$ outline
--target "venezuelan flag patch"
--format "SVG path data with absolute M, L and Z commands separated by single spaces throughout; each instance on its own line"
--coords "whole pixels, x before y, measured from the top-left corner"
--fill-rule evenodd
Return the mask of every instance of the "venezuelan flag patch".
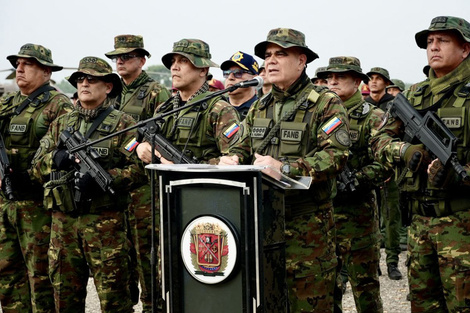
M 235 134 L 237 133 L 240 128 L 240 126 L 236 123 L 234 123 L 224 132 L 224 136 L 229 139 Z
M 328 121 L 325 126 L 322 127 L 322 130 L 328 135 L 341 125 L 342 125 L 342 122 L 338 117 L 334 117 Z
M 139 143 L 139 141 L 138 143 L 135 137 L 133 139 L 129 141 L 130 142 L 126 144 L 125 149 L 126 150 L 130 152 L 131 152 L 136 148 Z

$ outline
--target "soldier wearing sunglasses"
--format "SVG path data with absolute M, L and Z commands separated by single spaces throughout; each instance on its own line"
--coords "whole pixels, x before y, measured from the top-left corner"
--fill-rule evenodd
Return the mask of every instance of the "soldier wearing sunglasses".
M 257 61 L 250 55 L 240 51 L 239 51 L 232 55 L 230 59 L 222 63 L 221 66 L 225 80 L 225 88 L 227 88 L 243 81 L 252 79 L 259 74 L 259 67 Z M 249 87 L 247 88 L 239 88 L 233 91 L 228 94 L 230 104 L 235 107 L 240 116 L 240 119 L 243 120 L 247 114 L 251 106 L 257 99 L 256 87 Z

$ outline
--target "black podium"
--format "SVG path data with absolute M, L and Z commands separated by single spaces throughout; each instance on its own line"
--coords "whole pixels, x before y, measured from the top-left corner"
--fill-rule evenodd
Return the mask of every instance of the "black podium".
M 281 186 L 262 178 L 261 167 L 253 166 L 218 166 L 182 164 L 178 165 L 148 165 L 148 169 L 157 171 L 160 208 L 160 231 L 163 312 L 207 313 L 214 312 L 234 313 L 248 312 L 286 312 L 287 298 L 285 278 L 284 201 L 283 190 Z

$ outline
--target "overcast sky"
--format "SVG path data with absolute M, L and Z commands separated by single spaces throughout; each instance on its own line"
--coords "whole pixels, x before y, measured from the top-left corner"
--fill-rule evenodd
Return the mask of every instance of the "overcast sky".
M 308 46 L 321 57 L 308 65 L 307 73 L 313 77 L 316 68 L 327 65 L 330 57 L 344 55 L 356 56 L 360 59 L 363 71 L 367 72 L 372 67 L 379 66 L 388 69 L 392 78 L 399 78 L 410 84 L 424 79 L 422 69 L 426 62 L 426 52 L 416 46 L 414 35 L 429 26 L 431 19 L 440 15 L 449 15 L 462 17 L 470 21 L 470 0 L 397 0 L 393 1 L 371 0 L 308 0 L 254 0 L 250 1 L 164 0 L 81 0 L 77 1 L 63 0 L 2 0 L 0 6 L 3 12 L 0 22 L 0 71 L 12 67 L 5 57 L 17 53 L 24 43 L 39 43 L 52 50 L 54 63 L 67 67 L 77 67 L 80 59 L 85 56 L 96 56 L 105 58 L 104 53 L 113 50 L 114 36 L 121 34 L 139 34 L 143 36 L 145 47 L 152 55 L 145 66 L 161 64 L 161 56 L 171 51 L 174 42 L 184 38 L 197 38 L 206 41 L 210 46 L 213 61 L 220 64 L 238 50 L 254 55 L 254 45 L 265 40 L 268 30 L 279 27 L 293 28 L 304 32 Z M 60 81 L 73 72 L 64 70 L 53 74 L 53 79 Z M 220 69 L 211 68 L 215 78 L 222 78 Z M 0 72 L 0 83 L 8 73 Z

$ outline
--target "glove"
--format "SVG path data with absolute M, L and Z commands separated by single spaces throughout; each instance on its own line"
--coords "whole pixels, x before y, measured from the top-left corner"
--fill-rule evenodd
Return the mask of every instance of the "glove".
M 440 160 L 435 160 L 429 168 L 428 173 L 428 179 L 431 184 L 436 187 L 440 186 L 444 181 L 445 177 L 445 173 L 444 166 Z
M 60 150 L 56 150 L 53 157 L 53 161 L 55 165 L 58 170 L 67 170 L 71 168 L 74 164 L 74 157 L 68 153 L 69 152 L 65 149 L 58 149 Z
M 426 167 L 430 162 L 430 158 L 429 153 L 425 150 L 423 145 L 410 145 L 406 148 L 402 154 L 402 159 L 406 165 L 412 172 L 416 172 L 420 169 Z
M 76 189 L 77 189 L 83 194 L 89 195 L 92 191 L 97 190 L 98 187 L 95 182 L 91 175 L 88 173 L 82 174 L 84 173 L 79 172 L 75 172 L 75 177 L 74 182 Z

